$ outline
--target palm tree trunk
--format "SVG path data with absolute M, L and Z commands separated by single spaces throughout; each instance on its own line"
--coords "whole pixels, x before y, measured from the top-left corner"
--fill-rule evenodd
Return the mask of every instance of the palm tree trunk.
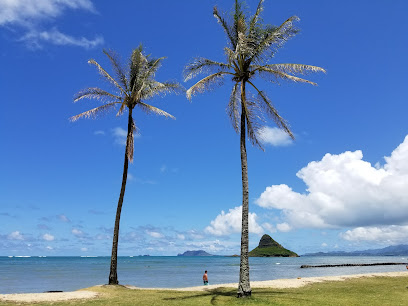
M 246 137 L 246 114 L 244 105 L 245 103 L 245 82 L 241 81 L 241 105 L 242 109 L 241 114 L 240 148 L 241 156 L 242 182 L 242 217 L 241 240 L 240 270 L 239 284 L 238 289 L 238 297 L 244 297 L 251 296 L 251 291 L 249 273 L 248 248 L 249 243 L 248 232 L 248 222 L 249 200 L 248 175 L 247 168 Z
M 131 134 L 132 124 L 132 110 L 133 109 L 129 108 L 127 141 L 126 144 L 124 163 L 122 182 L 120 194 L 118 202 L 114 229 L 113 238 L 112 250 L 110 270 L 109 279 L 109 285 L 118 285 L 117 268 L 117 254 L 118 250 L 119 230 L 121 213 L 124 196 L 126 187 L 128 167 L 128 154 L 129 138 Z

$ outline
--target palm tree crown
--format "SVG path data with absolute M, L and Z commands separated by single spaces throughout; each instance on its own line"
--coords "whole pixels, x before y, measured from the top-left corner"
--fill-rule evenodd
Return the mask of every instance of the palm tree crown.
M 111 93 L 97 87 L 86 88 L 75 95 L 74 102 L 76 102 L 86 98 L 99 100 L 104 103 L 103 105 L 84 112 L 75 116 L 71 117 L 71 121 L 75 121 L 81 118 L 93 118 L 107 110 L 120 106 L 116 116 L 121 115 L 126 109 L 132 110 L 137 106 L 147 113 L 153 113 L 174 119 L 172 115 L 158 108 L 144 102 L 157 95 L 163 95 L 171 92 L 178 93 L 183 89 L 178 83 L 172 82 L 159 82 L 154 79 L 156 71 L 160 68 L 163 57 L 159 58 L 151 58 L 150 55 L 144 55 L 142 44 L 133 51 L 129 62 L 129 66 L 127 74 L 120 63 L 117 55 L 112 50 L 102 50 L 110 61 L 114 70 L 116 78 L 112 77 L 102 66 L 92 59 L 87 62 L 90 64 L 96 66 L 99 72 L 115 89 L 116 93 Z M 130 162 L 133 160 L 133 132 L 137 130 L 133 118 L 131 118 L 131 134 L 128 140 L 127 146 L 127 156 Z
M 254 85 L 253 80 L 259 76 L 265 78 L 273 83 L 279 84 L 281 80 L 307 83 L 317 85 L 313 82 L 296 76 L 293 74 L 304 74 L 312 72 L 326 72 L 323 68 L 309 65 L 288 63 L 280 64 L 266 64 L 269 60 L 273 59 L 276 53 L 289 39 L 297 34 L 298 30 L 293 23 L 300 19 L 295 16 L 290 17 L 281 26 L 262 25 L 260 15 L 263 10 L 263 0 L 260 1 L 254 15 L 249 18 L 245 15 L 242 2 L 235 0 L 234 14 L 232 20 L 229 20 L 214 7 L 213 14 L 227 35 L 229 46 L 224 48 L 227 61 L 223 63 L 204 58 L 197 58 L 185 67 L 183 78 L 187 81 L 202 73 L 210 73 L 187 90 L 187 96 L 190 100 L 194 94 L 205 92 L 214 85 L 221 85 L 225 77 L 229 75 L 234 83 L 227 109 L 228 114 L 235 130 L 239 133 L 240 129 L 240 123 L 241 109 L 244 109 L 248 136 L 252 143 L 262 148 L 258 137 L 258 131 L 264 124 L 262 113 L 266 113 L 275 123 L 293 138 L 294 137 L 286 121 L 282 118 L 265 93 Z M 239 89 L 240 82 L 244 85 L 249 84 L 256 94 L 250 98 L 241 99 L 241 93 Z

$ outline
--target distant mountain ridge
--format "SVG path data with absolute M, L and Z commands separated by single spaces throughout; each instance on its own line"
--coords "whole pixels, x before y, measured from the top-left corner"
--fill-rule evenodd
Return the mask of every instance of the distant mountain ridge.
M 177 256 L 215 256 L 213 255 L 208 253 L 203 250 L 194 250 L 192 251 L 186 251 L 182 254 L 178 254 Z
M 384 248 L 378 249 L 373 249 L 358 251 L 347 252 L 343 251 L 325 252 L 307 253 L 302 256 L 408 256 L 408 245 L 400 245 L 390 246 Z

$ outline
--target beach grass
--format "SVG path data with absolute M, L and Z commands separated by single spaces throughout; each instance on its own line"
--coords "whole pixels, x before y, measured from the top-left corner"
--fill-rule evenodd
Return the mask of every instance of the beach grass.
M 121 286 L 102 286 L 87 288 L 100 294 L 97 298 L 86 300 L 75 300 L 60 302 L 53 302 L 29 303 L 29 305 L 152 305 L 228 305 L 353 305 L 408 305 L 408 276 L 406 277 L 377 277 L 350 279 L 343 281 L 330 281 L 312 284 L 299 288 L 286 289 L 264 288 L 253 288 L 252 297 L 244 299 L 236 299 L 236 289 L 230 288 L 221 288 L 205 291 L 191 291 L 147 290 L 131 289 Z M 16 305 L 16 302 L 0 302 L 1 305 Z

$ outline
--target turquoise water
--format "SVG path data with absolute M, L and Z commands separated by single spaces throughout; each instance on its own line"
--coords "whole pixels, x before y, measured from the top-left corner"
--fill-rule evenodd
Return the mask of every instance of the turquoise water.
M 110 257 L 0 257 L 0 294 L 41 292 L 53 290 L 70 291 L 101 284 L 107 284 L 110 264 Z M 149 257 L 118 257 L 118 277 L 120 283 L 142 287 L 165 287 L 172 288 L 202 285 L 202 274 L 208 269 L 209 284 L 216 284 L 238 282 L 239 274 L 239 258 L 215 256 L 211 257 L 200 257 L 153 256 Z M 390 266 L 345 267 L 300 269 L 303 264 L 312 265 L 358 263 L 408 262 L 408 259 L 400 256 L 392 257 L 367 256 L 351 257 L 325 257 L 311 256 L 309 257 L 287 258 L 250 258 L 250 275 L 252 281 L 317 276 L 341 275 L 365 273 L 407 271 L 404 265 Z

